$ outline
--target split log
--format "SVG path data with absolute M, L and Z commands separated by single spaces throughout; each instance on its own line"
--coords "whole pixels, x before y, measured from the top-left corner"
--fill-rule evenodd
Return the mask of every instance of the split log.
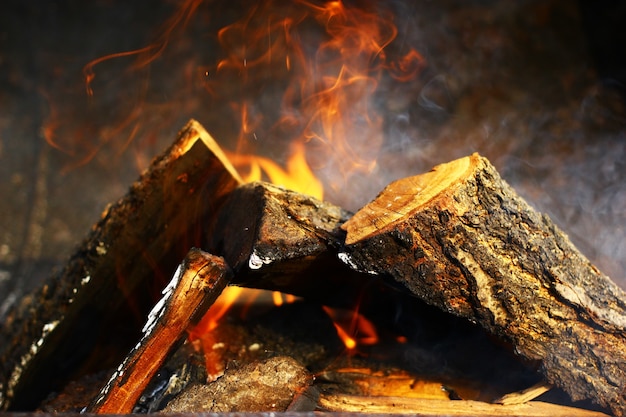
M 477 401 L 457 400 L 453 401 L 432 399 L 397 397 L 365 397 L 349 395 L 321 395 L 319 401 L 320 408 L 325 411 L 349 413 L 400 414 L 409 414 L 413 416 L 429 417 L 448 416 L 503 417 L 608 417 L 605 413 L 535 401 L 522 404 L 511 405 L 491 404 Z
M 228 193 L 242 182 L 212 138 L 197 122 L 191 121 L 179 134 L 174 144 L 152 163 L 149 169 L 134 183 L 125 197 L 105 210 L 102 217 L 60 272 L 51 277 L 40 289 L 9 314 L 0 332 L 0 409 L 33 409 L 42 398 L 65 381 L 57 378 L 68 378 L 91 351 L 99 336 L 110 340 L 107 334 L 117 333 L 107 321 L 132 301 L 137 317 L 144 317 L 154 302 L 154 293 L 164 286 L 164 277 L 169 277 L 190 247 L 200 245 L 200 230 L 212 227 L 218 211 Z M 118 348 L 119 357 L 111 357 L 118 363 L 139 337 L 141 322 L 130 320 L 127 313 L 124 320 L 137 336 L 128 345 Z
M 210 234 L 207 250 L 224 257 L 235 272 L 235 283 L 242 286 L 280 291 L 319 300 L 331 304 L 335 302 L 350 303 L 359 293 L 358 288 L 363 285 L 363 277 L 348 268 L 337 259 L 337 252 L 344 242 L 345 232 L 339 228 L 350 216 L 349 212 L 331 204 L 308 196 L 263 182 L 256 182 L 241 186 L 231 193 L 219 216 L 215 232 Z
M 124 414 L 131 413 L 137 401 L 150 381 L 166 358 L 180 342 L 184 342 L 187 336 L 185 331 L 190 325 L 198 322 L 225 288 L 232 276 L 230 269 L 222 259 L 193 248 L 175 273 L 171 281 L 163 291 L 163 298 L 154 306 L 143 329 L 144 336 L 113 374 L 107 384 L 88 408 L 89 412 L 101 414 Z
M 347 232 L 344 260 L 355 269 L 393 277 L 416 296 L 449 312 L 479 323 L 493 334 L 513 343 L 517 353 L 528 359 L 540 361 L 543 374 L 548 382 L 562 388 L 575 400 L 589 399 L 621 416 L 626 408 L 626 294 L 587 260 L 547 216 L 537 213 L 503 181 L 487 159 L 474 155 L 435 167 L 431 172 L 391 183 L 378 197 L 355 214 L 343 227 Z

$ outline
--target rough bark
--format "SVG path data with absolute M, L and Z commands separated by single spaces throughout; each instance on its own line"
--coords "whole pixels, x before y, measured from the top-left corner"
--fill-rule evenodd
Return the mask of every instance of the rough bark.
M 494 168 L 486 159 L 475 155 L 435 167 L 432 172 L 391 183 L 377 198 L 354 215 L 343 227 L 347 232 L 345 261 L 355 269 L 393 277 L 416 296 L 447 311 L 479 323 L 490 332 L 513 343 L 518 354 L 541 363 L 541 369 L 547 381 L 565 390 L 574 400 L 590 399 L 620 415 L 624 415 L 626 404 L 626 294 L 589 262 L 547 216 L 537 213 L 502 180 Z
M 200 242 L 200 230 L 212 227 L 216 214 L 226 195 L 240 183 L 237 175 L 213 140 L 196 121 L 191 121 L 180 133 L 174 144 L 152 163 L 150 167 L 131 187 L 127 195 L 104 211 L 101 218 L 61 271 L 54 275 L 35 293 L 9 314 L 0 332 L 0 409 L 33 409 L 41 398 L 63 382 L 56 379 L 70 377 L 72 372 L 91 351 L 97 339 L 115 333 L 108 322 L 122 307 L 131 303 L 137 317 L 144 317 L 154 302 L 154 297 L 189 249 Z M 125 318 L 126 324 L 132 326 L 139 340 L 141 321 L 133 322 L 128 313 Z M 118 350 L 122 357 L 112 359 L 120 362 L 129 345 Z
M 358 288 L 363 285 L 363 278 L 337 260 L 337 250 L 343 243 L 345 232 L 339 228 L 349 217 L 350 213 L 329 203 L 266 183 L 257 182 L 240 186 L 231 193 L 220 214 L 215 232 L 210 234 L 207 249 L 211 252 L 223 256 L 236 273 L 235 282 L 242 286 L 280 291 L 305 296 L 309 299 L 321 299 L 332 304 L 335 300 L 347 304 L 359 294 Z
M 86 411 L 101 414 L 122 414 L 131 413 L 141 394 L 166 358 L 178 344 L 184 342 L 187 336 L 186 331 L 189 325 L 198 322 L 221 293 L 232 277 L 232 272 L 222 259 L 193 248 L 175 273 L 171 281 L 163 291 L 163 297 L 153 308 L 143 329 L 144 335 L 113 374 L 107 384 Z

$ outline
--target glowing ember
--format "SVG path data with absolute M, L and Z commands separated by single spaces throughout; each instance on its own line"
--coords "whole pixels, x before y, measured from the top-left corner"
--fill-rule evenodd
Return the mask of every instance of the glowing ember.
M 272 298 L 275 306 L 280 306 L 284 304 L 288 304 L 293 303 L 299 298 L 295 296 L 290 294 L 286 294 L 278 291 L 273 291 L 272 294 Z

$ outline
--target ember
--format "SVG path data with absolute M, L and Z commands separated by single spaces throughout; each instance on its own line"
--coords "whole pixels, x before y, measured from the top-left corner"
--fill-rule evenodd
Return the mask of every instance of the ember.
M 253 5 L 196 0 L 159 4 L 133 17 L 123 41 L 100 48 L 94 40 L 99 15 L 116 22 L 120 11 L 142 9 L 109 2 L 85 5 L 85 25 L 60 54 L 46 42 L 57 37 L 55 15 L 71 15 L 77 5 L 61 0 L 32 25 L 4 18 L 36 13 L 33 6 L 9 3 L 1 17 L 2 43 L 29 26 L 29 38 L 45 40 L 14 51 L 47 51 L 22 65 L 0 59 L 10 75 L 6 95 L 23 83 L 46 103 L 37 129 L 43 140 L 36 146 L 35 159 L 6 158 L 12 200 L 29 208 L 8 219 L 0 247 L 0 289 L 0 409 L 116 413 L 167 411 L 316 411 L 454 414 L 581 415 L 624 414 L 626 296 L 599 268 L 622 284 L 623 208 L 624 105 L 619 83 L 594 74 L 578 24 L 594 9 L 557 0 L 519 5 L 348 1 L 266 1 Z M 112 202 L 67 262 L 57 261 L 97 211 L 80 206 L 86 198 L 93 207 Z M 155 21 L 164 22 L 156 37 L 132 41 L 133 33 L 155 26 Z M 47 257 L 60 266 L 40 288 L 37 269 L 48 270 Z M 171 146 L 172 132 L 195 116 L 219 139 L 220 145 L 195 121 L 188 122 Z M 51 68 L 52 77 L 29 81 L 28 68 Z M 124 197 L 116 200 L 137 169 L 144 172 Z M 69 52 L 74 42 L 86 45 L 87 59 Z M 552 221 L 564 227 L 592 262 L 587 260 Z M 105 173 L 107 186 L 89 179 L 95 169 Z M 13 155 L 14 145 L 1 141 L 0 156 Z M 551 216 L 539 214 L 516 191 Z M 34 172 L 12 167 L 14 159 Z M 32 197 L 21 191 L 32 181 Z

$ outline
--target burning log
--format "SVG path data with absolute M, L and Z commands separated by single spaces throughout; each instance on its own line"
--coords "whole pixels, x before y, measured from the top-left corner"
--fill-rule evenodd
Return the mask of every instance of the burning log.
M 208 250 L 224 257 L 236 273 L 235 282 L 244 286 L 286 292 L 311 299 L 322 298 L 328 303 L 338 302 L 349 303 L 358 293 L 358 288 L 363 285 L 363 279 L 337 260 L 338 248 L 342 246 L 345 234 L 339 227 L 351 216 L 348 212 L 329 203 L 266 183 L 257 182 L 240 186 L 231 193 L 220 214 L 215 232 L 209 235 Z
M 127 195 L 104 212 L 101 219 L 59 273 L 51 277 L 44 286 L 10 314 L 0 331 L 0 399 L 0 409 L 19 409 L 32 407 L 55 386 L 64 383 L 57 380 L 61 374 L 66 379 L 92 349 L 99 336 L 114 333 L 106 324 L 125 303 L 132 302 L 142 318 L 153 303 L 149 288 L 163 288 L 162 278 L 170 275 L 190 247 L 199 245 L 201 229 L 213 227 L 217 212 L 227 194 L 240 183 L 239 177 L 214 141 L 197 122 L 191 121 L 180 133 L 174 144 L 161 156 L 153 161 L 150 167 L 131 188 Z M 140 324 L 136 323 L 137 340 L 140 333 Z M 119 349 L 121 355 L 130 347 Z M 121 362 L 121 357 L 112 359 Z
M 590 399 L 622 416 L 626 407 L 626 295 L 610 279 L 595 268 L 545 215 L 538 214 L 505 183 L 487 159 L 474 155 L 435 167 L 431 172 L 392 183 L 373 201 L 364 207 L 342 226 L 347 232 L 345 261 L 357 270 L 393 277 L 416 296 L 447 311 L 479 323 L 490 332 L 513 343 L 518 354 L 528 359 L 540 361 L 542 371 L 548 382 L 562 388 L 575 400 Z
M 185 331 L 190 325 L 198 322 L 226 286 L 232 275 L 230 269 L 222 259 L 208 254 L 197 249 L 192 249 L 177 270 L 168 286 L 163 291 L 163 297 L 150 312 L 148 320 L 143 329 L 144 336 L 114 373 L 99 395 L 89 407 L 88 411 L 101 414 L 113 414 L 130 413 L 142 393 L 167 356 L 178 344 L 186 339 Z

